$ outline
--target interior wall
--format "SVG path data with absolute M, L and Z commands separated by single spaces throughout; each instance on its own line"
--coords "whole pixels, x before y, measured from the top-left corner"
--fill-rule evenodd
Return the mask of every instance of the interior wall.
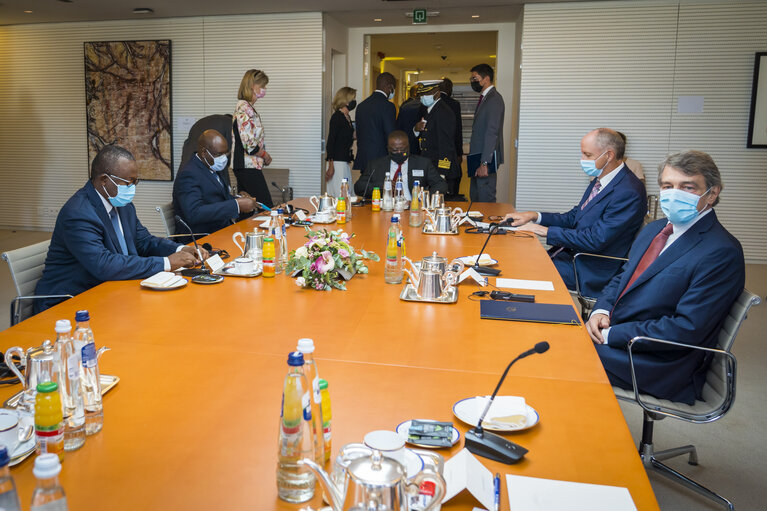
M 417 25 L 405 27 L 355 27 L 349 29 L 349 57 L 348 61 L 350 86 L 363 90 L 365 66 L 364 44 L 366 35 L 382 34 L 424 32 L 457 32 L 498 31 L 498 47 L 497 51 L 495 85 L 504 98 L 506 108 L 504 128 L 504 154 L 512 154 L 512 128 L 514 87 L 517 68 L 515 57 L 515 45 L 516 23 L 478 23 L 476 24 L 439 25 Z M 510 172 L 514 172 L 514 168 L 506 160 L 498 176 L 497 197 L 498 202 L 509 202 L 509 198 L 514 196 L 514 192 L 511 188 Z M 376 62 L 373 54 L 370 62 Z M 468 76 L 463 80 L 454 81 L 468 81 Z
M 173 118 L 173 160 L 175 176 L 187 132 L 179 129 L 178 118 L 233 112 L 237 99 L 237 91 L 244 72 L 251 67 L 264 70 L 270 78 L 267 96 L 257 104 L 265 127 L 267 148 L 273 157 L 272 167 L 290 169 L 290 181 L 297 196 L 308 196 L 321 190 L 319 177 L 322 106 L 318 99 L 322 94 L 322 16 L 318 13 L 172 18 L 155 20 L 33 24 L 0 27 L 0 157 L 4 163 L 0 168 L 0 226 L 52 230 L 59 207 L 88 180 L 83 55 L 83 42 L 155 39 L 171 39 L 171 106 Z M 140 220 L 156 235 L 165 231 L 153 206 L 171 201 L 172 182 L 140 182 L 135 200 Z
M 334 94 L 340 88 L 347 85 L 347 65 L 345 57 L 348 53 L 348 28 L 330 15 L 323 13 L 323 66 L 322 89 L 322 144 L 322 160 L 319 167 L 316 171 L 320 184 L 320 190 L 323 194 L 327 188 L 324 176 L 324 171 L 326 167 L 325 156 L 325 150 L 330 118 L 333 112 L 331 110 Z M 343 69 L 336 69 L 333 65 L 334 61 L 337 65 L 342 65 Z M 361 94 L 358 90 L 358 102 Z
M 767 4 L 761 1 L 680 1 L 658 1 L 527 4 L 524 12 L 518 165 L 517 208 L 550 211 L 566 211 L 579 201 L 589 179 L 578 167 L 580 138 L 591 129 L 607 125 L 628 135 L 628 156 L 641 162 L 646 175 L 648 193 L 658 193 L 657 167 L 667 153 L 696 148 L 710 153 L 721 171 L 725 187 L 716 210 L 720 220 L 742 243 L 749 262 L 767 262 L 767 240 L 764 236 L 763 218 L 767 215 L 766 149 L 746 149 L 746 142 L 755 52 L 767 49 Z M 703 112 L 679 112 L 679 98 L 686 96 L 703 96 Z M 583 30 L 596 19 L 600 20 L 600 30 Z

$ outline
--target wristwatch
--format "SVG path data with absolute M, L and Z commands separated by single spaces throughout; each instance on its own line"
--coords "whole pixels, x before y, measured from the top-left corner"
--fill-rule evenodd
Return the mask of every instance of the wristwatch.
M 482 162 L 481 165 L 484 166 L 488 166 L 488 162 Z

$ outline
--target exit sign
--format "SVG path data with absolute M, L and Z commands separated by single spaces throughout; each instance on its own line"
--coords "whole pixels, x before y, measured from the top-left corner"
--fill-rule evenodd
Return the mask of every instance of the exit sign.
M 427 24 L 427 13 L 426 9 L 414 9 L 413 14 L 413 24 Z

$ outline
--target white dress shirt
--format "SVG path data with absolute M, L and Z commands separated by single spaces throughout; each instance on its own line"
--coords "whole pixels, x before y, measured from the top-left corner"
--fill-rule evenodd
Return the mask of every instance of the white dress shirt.
M 403 190 L 405 198 L 409 201 L 412 199 L 408 184 L 408 166 L 409 158 L 402 165 L 400 170 L 403 182 Z M 398 164 L 392 160 L 390 160 L 390 174 L 393 178 L 396 171 L 398 167 Z M 392 193 L 394 193 L 396 186 L 396 182 L 393 181 L 392 187 Z

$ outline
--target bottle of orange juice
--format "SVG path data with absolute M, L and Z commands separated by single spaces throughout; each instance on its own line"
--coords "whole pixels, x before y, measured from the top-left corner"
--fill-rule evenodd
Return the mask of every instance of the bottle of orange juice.
M 337 224 L 345 224 L 347 219 L 346 218 L 346 199 L 340 196 L 337 202 L 336 216 L 336 220 Z
M 372 211 L 377 212 L 381 211 L 381 192 L 379 187 L 374 187 L 372 194 Z
M 265 237 L 263 241 L 262 251 L 263 265 L 262 276 L 266 278 L 269 277 L 275 277 L 275 259 L 276 255 L 274 241 L 273 237 Z
M 35 401 L 35 414 L 36 450 L 38 454 L 50 453 L 58 455 L 59 459 L 63 461 L 64 451 L 64 427 L 61 398 L 60 398 L 58 384 L 54 382 L 46 382 L 37 384 L 37 393 Z

